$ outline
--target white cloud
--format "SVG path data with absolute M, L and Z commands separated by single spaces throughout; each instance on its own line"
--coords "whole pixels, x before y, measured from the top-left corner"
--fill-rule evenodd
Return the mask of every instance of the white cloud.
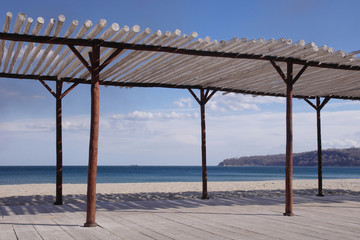
M 127 114 L 115 114 L 111 116 L 112 121 L 113 120 L 122 120 L 137 121 L 141 121 L 154 120 L 161 121 L 175 119 L 187 119 L 197 117 L 197 113 L 182 113 L 174 112 L 174 111 L 169 113 L 159 112 L 154 112 L 156 113 L 150 112 L 135 111 Z
M 192 106 L 192 101 L 194 101 L 190 98 L 183 98 L 179 99 L 180 100 L 174 102 L 174 104 L 178 107 L 183 108 L 188 107 L 186 108 L 191 108 Z
M 353 139 L 338 139 L 332 138 L 323 141 L 323 145 L 325 149 L 328 148 L 343 148 L 356 147 L 360 147 L 360 143 L 357 141 Z
M 130 160 L 136 160 L 136 164 L 161 165 L 185 165 L 200 164 L 201 145 L 200 136 L 200 120 L 197 113 L 189 112 L 167 112 L 135 111 L 127 114 L 103 115 L 100 120 L 99 158 L 102 164 L 130 164 Z M 225 158 L 230 157 L 281 153 L 285 153 L 285 112 L 272 113 L 255 111 L 257 112 L 243 114 L 233 113 L 221 116 L 215 113 L 209 112 L 206 119 L 208 164 L 215 165 Z M 346 111 L 330 112 L 322 111 L 322 130 L 323 148 L 360 147 L 360 131 L 358 124 L 360 117 L 360 111 Z M 27 119 L 0 123 L 0 130 L 7 139 L 13 139 L 8 143 L 3 136 L 1 142 L 4 148 L 16 149 L 6 144 L 14 143 L 16 138 L 27 135 L 27 139 L 43 139 L 45 135 L 50 140 L 55 137 L 55 119 Z M 76 116 L 78 117 L 65 118 L 63 122 L 64 136 L 64 151 L 69 157 L 77 155 L 87 158 L 88 150 L 89 128 L 89 116 Z M 293 117 L 294 123 L 294 152 L 316 150 L 316 123 L 315 112 L 295 113 Z M 45 151 L 54 151 L 53 148 Z
M 261 96 L 255 97 L 251 95 L 246 95 L 240 94 L 230 93 L 223 95 L 219 94 L 215 94 L 213 98 L 209 101 L 207 105 L 210 110 L 223 112 L 234 111 L 253 110 L 258 111 L 261 109 L 259 105 L 263 104 L 280 103 L 284 103 L 284 98 L 275 97 Z

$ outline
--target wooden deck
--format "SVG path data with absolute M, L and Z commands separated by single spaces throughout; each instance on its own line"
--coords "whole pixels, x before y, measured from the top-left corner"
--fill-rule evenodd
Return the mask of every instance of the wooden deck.
M 295 197 L 294 211 L 297 216 L 291 217 L 282 216 L 284 209 L 284 198 L 251 198 L 196 200 L 168 200 L 146 201 L 108 202 L 97 202 L 97 221 L 100 226 L 95 228 L 86 228 L 82 227 L 85 220 L 85 211 L 86 205 L 82 203 L 71 203 L 60 206 L 46 204 L 23 206 L 1 206 L 0 233 L 0 239 L 22 239 L 26 240 L 35 239 L 155 239 L 290 239 L 359 239 L 360 233 L 360 196 L 343 196 L 307 197 Z

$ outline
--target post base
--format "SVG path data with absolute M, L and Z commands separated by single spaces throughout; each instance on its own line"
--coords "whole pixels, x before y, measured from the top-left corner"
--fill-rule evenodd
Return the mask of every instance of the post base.
M 284 216 L 295 216 L 295 214 L 293 213 L 283 213 Z
M 54 205 L 63 205 L 63 202 L 61 201 L 56 201 L 55 200 Z
M 207 195 L 203 195 L 201 198 L 201 199 L 206 200 L 210 199 L 209 198 L 209 196 Z
M 324 194 L 322 193 L 317 194 L 318 197 L 324 197 Z
M 99 225 L 96 223 L 84 223 L 84 227 L 96 227 Z

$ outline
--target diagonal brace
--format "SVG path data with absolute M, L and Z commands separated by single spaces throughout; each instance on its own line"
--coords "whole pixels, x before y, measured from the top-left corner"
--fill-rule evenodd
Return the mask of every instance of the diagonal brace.
M 288 79 L 285 75 L 281 68 L 277 65 L 275 61 L 272 60 L 270 61 L 273 66 L 279 74 L 286 84 L 288 84 Z M 292 81 L 291 83 L 293 86 L 296 82 L 305 71 L 308 67 L 308 65 L 304 65 L 302 68 L 295 77 Z
M 309 99 L 304 99 L 306 102 L 316 110 L 322 110 L 323 107 L 330 101 L 331 97 L 325 97 L 322 103 L 314 105 L 316 104 L 312 103 Z M 317 98 L 319 98 L 318 96 Z
M 72 45 L 68 45 L 68 46 L 70 49 L 78 58 L 82 63 L 88 70 L 89 71 L 91 72 L 92 70 L 91 66 L 88 63 L 78 50 Z
M 194 98 L 198 103 L 198 104 L 203 105 L 205 105 L 214 95 L 217 91 L 218 90 L 213 90 L 210 94 L 210 89 L 207 89 L 204 95 L 204 99 L 199 99 L 199 97 L 194 93 L 192 89 L 188 88 L 188 90 Z
M 57 98 L 56 93 L 46 84 L 44 80 L 39 79 L 39 80 L 48 91 L 56 98 Z
M 117 50 L 115 51 L 101 64 L 99 72 L 100 71 L 101 71 L 116 58 L 124 49 L 122 48 L 117 48 L 119 49 L 115 49 Z
M 60 97 L 61 99 L 65 97 L 68 93 L 74 89 L 79 83 L 75 83 L 69 87 L 66 91 L 63 91 L 65 92 L 61 94 Z

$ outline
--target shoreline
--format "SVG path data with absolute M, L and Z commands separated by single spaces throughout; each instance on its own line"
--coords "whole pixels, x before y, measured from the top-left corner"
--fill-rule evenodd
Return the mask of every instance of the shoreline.
M 159 182 L 155 183 L 97 183 L 97 202 L 109 202 L 163 200 L 192 199 L 199 199 L 201 196 L 202 182 Z M 208 191 L 211 199 L 232 199 L 244 197 L 280 197 L 285 196 L 285 180 L 274 180 L 272 181 L 215 182 L 208 182 Z M 55 199 L 55 184 L 22 184 L 18 185 L 0 185 L 0 206 L 52 204 Z M 323 182 L 324 195 L 360 195 L 360 179 L 325 179 Z M 82 203 L 86 202 L 87 184 L 63 184 L 63 195 L 64 203 Z M 309 196 L 317 194 L 317 180 L 293 180 L 294 196 Z

